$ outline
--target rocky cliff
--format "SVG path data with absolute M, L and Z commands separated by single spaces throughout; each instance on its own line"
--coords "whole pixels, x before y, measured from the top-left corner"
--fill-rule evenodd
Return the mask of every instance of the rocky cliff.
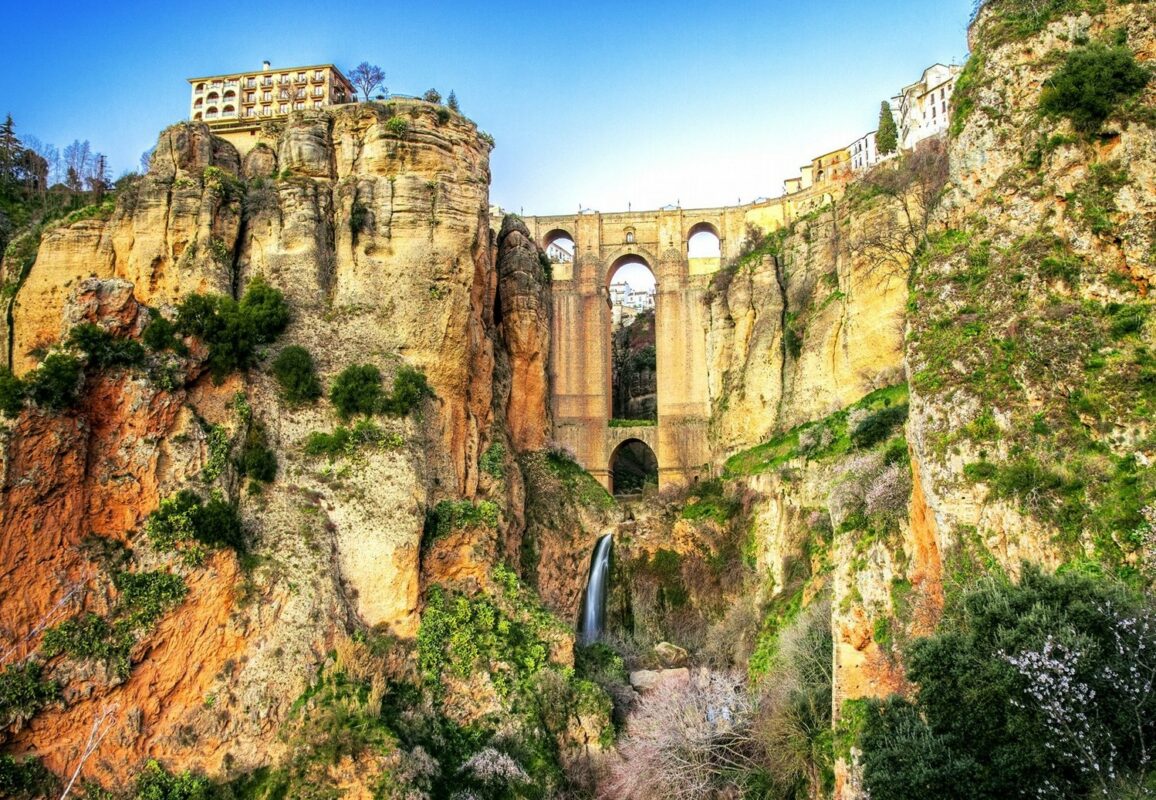
M 285 124 L 267 127 L 246 159 L 200 124 L 178 125 L 162 133 L 148 173 L 120 192 L 113 208 L 45 232 L 31 269 L 5 263 L 5 281 L 15 289 L 6 327 L 14 372 L 27 376 L 47 352 L 72 353 L 71 329 L 90 322 L 118 340 L 139 337 L 152 320 L 175 317 L 179 303 L 197 294 L 238 297 L 257 281 L 281 292 L 291 313 L 288 327 L 260 357 L 265 365 L 224 378 L 208 369 L 209 353 L 193 338 L 175 355 L 148 355 L 145 365 L 96 369 L 90 353 L 74 407 L 59 412 L 31 401 L 5 431 L 1 601 L 6 665 L 45 649 L 41 634 L 69 619 L 119 619 L 130 602 L 121 574 L 176 574 L 185 588 L 155 626 L 138 626 L 117 669 L 87 656 L 46 656 L 59 701 L 5 730 L 8 750 L 36 756 L 61 776 L 83 763 L 82 775 L 108 783 L 136 774 L 146 756 L 174 771 L 190 768 L 223 777 L 281 762 L 292 749 L 278 732 L 335 643 L 362 629 L 408 641 L 417 633 L 422 586 L 463 584 L 462 563 L 484 585 L 501 551 L 517 552 L 524 523 L 518 453 L 544 449 L 551 424 L 546 404 L 549 314 L 537 249 L 517 227 L 492 243 L 487 218 L 490 144 L 467 119 L 416 100 L 294 115 Z M 323 386 L 350 364 L 372 364 L 389 380 L 404 367 L 424 374 L 430 393 L 415 414 L 363 424 L 327 456 L 305 446 L 311 438 L 339 434 L 330 403 L 287 402 L 268 366 L 290 345 L 307 349 Z M 238 507 L 247 545 L 240 559 L 226 548 L 192 561 L 161 552 L 144 530 L 164 501 L 187 488 Z M 494 508 L 474 524 L 461 559 L 422 550 L 435 508 Z M 254 440 L 275 455 L 277 478 L 267 485 L 243 481 L 243 454 Z M 491 551 L 474 545 L 492 536 Z

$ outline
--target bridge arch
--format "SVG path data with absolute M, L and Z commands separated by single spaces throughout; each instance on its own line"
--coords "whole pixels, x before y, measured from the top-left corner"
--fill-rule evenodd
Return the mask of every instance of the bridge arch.
M 605 272 L 601 277 L 600 284 L 604 286 L 609 286 L 621 268 L 631 263 L 642 263 L 655 279 L 657 282 L 659 260 L 646 249 L 631 245 L 618 248 L 600 263 L 604 264 Z
M 693 225 L 687 230 L 685 238 L 688 258 L 720 258 L 722 249 L 722 240 L 718 228 L 712 223 L 708 221 L 702 221 Z
M 608 465 L 612 494 L 619 495 L 640 493 L 649 485 L 658 486 L 659 465 L 654 447 L 643 439 L 654 438 L 641 431 L 632 429 L 632 433 L 638 433 L 642 436 L 625 435 L 612 450 Z
M 556 263 L 573 263 L 577 254 L 577 246 L 573 235 L 568 231 L 562 228 L 555 228 L 542 237 L 541 246 L 551 262 Z

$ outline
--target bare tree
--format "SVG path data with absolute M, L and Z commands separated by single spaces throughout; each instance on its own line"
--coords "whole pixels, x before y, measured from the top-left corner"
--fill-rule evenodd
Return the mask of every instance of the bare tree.
M 75 191 L 81 191 L 84 187 L 85 179 L 89 176 L 92 162 L 91 144 L 86 140 L 82 142 L 77 139 L 65 147 L 63 153 L 63 161 L 66 174 L 65 181 L 69 188 Z
M 363 100 L 368 101 L 374 90 L 380 87 L 383 92 L 387 91 L 384 85 L 385 73 L 381 68 L 363 61 L 354 68 L 348 76 L 353 85 L 363 93 Z
M 893 218 L 868 227 L 848 244 L 851 251 L 865 255 L 872 260 L 871 270 L 900 275 L 907 273 L 913 265 L 915 254 L 925 245 L 932 216 L 938 204 L 948 177 L 949 164 L 945 143 L 939 139 L 930 139 L 920 144 L 914 152 L 905 156 L 896 163 L 888 163 L 878 166 L 862 179 L 861 185 L 870 192 L 891 199 L 893 207 Z

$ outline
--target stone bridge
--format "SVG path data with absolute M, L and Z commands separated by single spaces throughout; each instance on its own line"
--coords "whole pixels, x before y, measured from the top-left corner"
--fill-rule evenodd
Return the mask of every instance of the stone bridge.
M 700 209 L 667 208 L 656 211 L 616 213 L 587 212 L 568 216 L 525 217 L 524 221 L 539 245 L 545 248 L 563 238 L 574 242 L 574 259 L 553 263 L 552 394 L 556 440 L 574 451 L 580 463 L 608 488 L 612 490 L 610 465 L 616 449 L 629 438 L 643 441 L 654 451 L 659 467 L 660 487 L 710 476 L 712 460 L 707 433 L 712 408 L 707 383 L 706 307 L 704 298 L 713 273 L 738 254 L 751 224 L 770 232 L 821 203 L 824 198 L 811 192 L 743 206 Z M 657 376 L 657 425 L 646 428 L 610 428 L 612 409 L 610 284 L 621 265 L 642 260 L 656 278 L 655 312 Z M 689 251 L 690 238 L 703 230 L 718 238 L 718 255 L 692 258 Z

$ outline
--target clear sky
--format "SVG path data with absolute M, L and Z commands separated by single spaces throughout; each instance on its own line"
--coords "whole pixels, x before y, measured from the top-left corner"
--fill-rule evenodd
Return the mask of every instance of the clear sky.
M 109 156 L 114 176 L 135 168 L 162 128 L 188 116 L 188 77 L 253 69 L 267 58 L 275 67 L 330 63 L 346 70 L 364 59 L 384 67 L 389 90 L 404 94 L 456 90 L 463 112 L 495 137 L 491 202 L 528 214 L 572 213 L 582 207 L 605 211 L 652 208 L 675 203 L 688 207 L 730 204 L 781 194 L 782 182 L 813 156 L 845 145 L 876 125 L 879 103 L 936 61 L 962 61 L 966 53 L 966 23 L 972 0 L 692 2 L 608 2 L 478 2 L 427 0 L 376 3 L 329 0 L 236 3 L 212 0 L 189 4 L 113 0 L 100 4 L 67 0 L 47 6 L 14 0 L 6 12 L 0 67 L 10 77 L 0 98 L 0 113 L 12 113 L 18 131 L 62 147 L 78 137 Z

